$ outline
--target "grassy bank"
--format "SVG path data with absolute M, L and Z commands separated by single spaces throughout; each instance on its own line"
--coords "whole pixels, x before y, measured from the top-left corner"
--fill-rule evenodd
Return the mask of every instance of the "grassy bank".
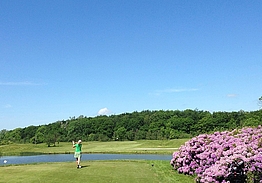
M 157 161 L 135 160 L 123 160 L 119 161 L 86 161 L 82 162 L 83 169 L 76 169 L 75 162 L 51 163 L 43 163 L 37 164 L 23 165 L 0 167 L 1 176 L 0 183 L 7 183 L 5 182 L 14 183 L 29 183 L 33 182 L 64 183 L 82 182 L 103 183 L 169 183 L 173 182 L 182 183 L 194 183 L 194 178 L 179 174 L 173 170 L 168 161 Z
M 188 139 L 178 139 L 174 140 L 152 140 L 130 141 L 122 141 L 100 142 L 83 142 L 83 153 L 135 153 L 158 154 L 171 154 L 178 149 L 181 145 L 185 143 Z M 49 147 L 45 144 L 18 144 L 0 145 L 0 155 L 4 156 L 5 155 L 19 155 L 40 154 L 54 154 L 73 153 L 74 149 L 72 148 L 72 144 L 68 142 L 64 142 L 57 144 L 54 148 L 53 146 Z

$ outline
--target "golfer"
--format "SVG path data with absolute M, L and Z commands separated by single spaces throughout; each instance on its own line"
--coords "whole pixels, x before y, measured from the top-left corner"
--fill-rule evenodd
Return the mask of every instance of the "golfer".
M 75 148 L 74 158 L 76 158 L 77 168 L 81 168 L 80 163 L 82 152 L 81 154 L 82 149 L 81 151 L 82 147 L 82 142 L 80 139 L 76 144 L 73 140 L 72 142 L 73 144 L 73 148 Z

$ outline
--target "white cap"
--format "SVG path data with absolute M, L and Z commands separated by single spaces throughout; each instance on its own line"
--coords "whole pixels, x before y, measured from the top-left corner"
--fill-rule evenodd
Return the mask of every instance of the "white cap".
M 79 140 L 78 143 L 81 143 L 83 141 Z

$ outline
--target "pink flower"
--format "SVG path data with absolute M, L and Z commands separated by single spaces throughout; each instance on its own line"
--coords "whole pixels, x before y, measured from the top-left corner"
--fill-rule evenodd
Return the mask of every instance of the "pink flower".
M 262 129 L 260 125 L 258 128 L 244 128 L 239 130 L 235 130 L 230 132 L 226 131 L 222 132 L 216 132 L 213 134 L 203 134 L 193 138 L 180 147 L 179 151 L 173 153 L 173 158 L 170 163 L 174 165 L 174 169 L 178 170 L 181 173 L 189 174 L 190 175 L 195 174 L 199 177 L 197 179 L 201 182 L 207 183 L 208 182 L 225 182 L 225 180 L 220 180 L 227 176 L 229 172 L 229 169 L 227 165 L 237 159 L 243 159 L 248 166 L 246 170 L 251 173 L 258 173 L 262 171 L 262 143 L 260 139 L 262 139 Z

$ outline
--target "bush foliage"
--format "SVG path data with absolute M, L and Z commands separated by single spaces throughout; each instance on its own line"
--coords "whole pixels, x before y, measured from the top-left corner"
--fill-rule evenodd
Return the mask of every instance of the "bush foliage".
M 230 164 L 231 164 L 239 159 L 243 160 L 245 164 L 244 171 L 248 174 L 249 178 L 249 182 L 262 182 L 262 127 L 258 126 L 257 128 L 247 128 L 247 127 L 237 130 L 228 131 L 220 132 L 216 132 L 212 134 L 202 134 L 195 137 L 190 140 L 180 147 L 179 151 L 173 153 L 173 158 L 171 161 L 171 165 L 180 173 L 192 175 L 197 175 L 197 182 L 204 183 L 210 182 L 219 183 L 225 183 L 227 178 L 230 173 Z

